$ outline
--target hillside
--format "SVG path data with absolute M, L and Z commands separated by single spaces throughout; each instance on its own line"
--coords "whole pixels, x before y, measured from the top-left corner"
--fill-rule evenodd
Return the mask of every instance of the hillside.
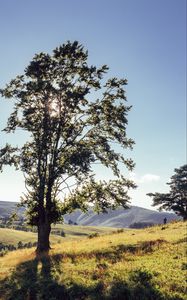
M 4 244 L 5 245 L 11 245 L 16 246 L 20 240 L 22 243 L 26 243 L 30 242 L 32 243 L 37 241 L 37 234 L 32 232 L 28 232 L 6 228 L 0 228 L 0 243 Z M 52 244 L 54 244 L 59 242 L 62 240 L 62 236 L 52 235 L 50 239 Z
M 159 212 L 139 207 L 133 206 L 129 209 L 125 210 L 121 208 L 114 210 L 108 210 L 108 213 L 104 213 L 96 214 L 91 210 L 87 213 L 83 213 L 79 210 L 76 211 L 64 216 L 65 223 L 70 220 L 80 225 L 95 226 L 112 227 L 116 227 L 120 228 L 127 227 L 134 223 L 141 222 L 159 224 L 163 223 L 163 219 L 166 217 L 168 221 L 179 219 L 175 214 L 163 212 Z
M 16 211 L 18 215 L 19 216 L 23 216 L 25 209 L 23 208 L 17 208 L 17 204 L 19 203 L 15 202 L 5 201 L 0 201 L 0 218 L 5 218 L 9 217 L 16 209 Z
M 162 225 L 140 230 L 124 230 L 91 239 L 75 240 L 65 240 L 52 248 L 50 255 L 41 257 L 35 257 L 34 249 L 19 250 L 9 253 L 0 259 L 0 299 L 5 300 L 12 299 L 23 300 L 23 299 L 84 300 L 186 300 L 186 274 L 187 264 L 185 252 L 186 232 L 186 223 L 182 222 L 175 222 L 163 227 Z
M 68 223 L 70 219 L 73 223 L 77 223 L 78 225 L 91 226 L 114 227 L 122 228 L 123 227 L 129 227 L 131 224 L 139 222 L 144 222 L 148 223 L 159 224 L 163 223 L 163 219 L 166 217 L 168 221 L 179 219 L 176 215 L 172 213 L 160 212 L 147 209 L 135 206 L 133 206 L 127 210 L 120 208 L 114 211 L 110 210 L 106 213 L 96 214 L 91 210 L 87 213 L 82 213 L 79 209 L 70 214 L 64 216 L 65 223 Z M 0 218 L 9 217 L 16 207 L 17 202 L 10 202 L 0 201 Z M 18 212 L 19 217 L 24 214 L 24 209 L 19 207 Z
M 51 230 L 50 240 L 52 244 L 54 244 L 60 242 L 65 239 L 80 239 L 80 237 L 87 237 L 93 234 L 104 234 L 109 233 L 115 230 L 115 228 L 111 228 L 84 226 L 78 226 L 64 225 L 58 224 L 53 226 L 52 227 L 52 232 Z M 23 243 L 36 242 L 37 240 L 37 234 L 32 232 L 27 232 L 20 230 L 16 230 L 8 228 L 0 228 L 0 243 L 4 244 L 5 245 L 11 245 L 16 246 L 20 240 Z M 63 231 L 65 235 L 65 237 L 61 237 L 60 234 L 61 231 Z

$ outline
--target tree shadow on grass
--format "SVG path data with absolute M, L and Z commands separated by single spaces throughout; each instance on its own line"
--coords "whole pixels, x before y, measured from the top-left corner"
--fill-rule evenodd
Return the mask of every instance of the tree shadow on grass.
M 22 263 L 15 269 L 11 275 L 0 282 L 0 299 L 7 300 L 34 300 L 43 299 L 47 300 L 64 299 L 69 299 L 66 290 L 64 286 L 58 284 L 53 275 L 52 269 L 53 265 L 50 256 L 45 256 L 40 258 L 35 258 L 34 260 Z
M 95 281 L 95 285 L 93 279 L 90 286 L 86 286 L 79 283 L 74 282 L 70 279 L 68 283 L 66 281 L 66 286 L 57 282 L 57 276 L 63 276 L 60 266 L 61 257 L 53 255 L 55 256 L 46 256 L 41 258 L 37 258 L 31 261 L 25 262 L 17 266 L 11 275 L 0 282 L 0 299 L 7 300 L 87 300 L 183 300 L 178 296 L 164 296 L 156 286 L 152 283 L 152 276 L 148 271 L 136 270 L 130 274 L 128 281 L 120 280 L 116 280 L 107 285 L 103 277 Z

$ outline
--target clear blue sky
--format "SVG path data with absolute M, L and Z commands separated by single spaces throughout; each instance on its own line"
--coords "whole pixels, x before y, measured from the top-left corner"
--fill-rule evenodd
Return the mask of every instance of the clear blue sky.
M 173 173 L 173 169 L 186 163 L 186 0 L 96 0 L 92 1 L 84 0 L 34 0 L 30 1 L 20 0 L 0 0 L 0 35 L 1 39 L 0 56 L 0 87 L 22 72 L 32 58 L 34 54 L 42 51 L 50 53 L 55 47 L 69 40 L 77 40 L 84 45 L 89 52 L 89 58 L 90 64 L 100 65 L 106 64 L 110 67 L 109 76 L 124 77 L 128 79 L 127 94 L 129 104 L 133 106 L 129 116 L 128 136 L 135 140 L 136 144 L 131 155 L 136 163 L 136 168 L 131 176 L 137 181 L 139 188 L 132 195 L 132 204 L 144 207 L 151 208 L 151 200 L 146 196 L 146 192 L 167 191 L 166 183 Z M 0 200 L 18 201 L 24 187 L 23 179 L 20 173 L 13 172 L 9 167 L 0 176 Z M 1 114 L 0 119 L 0 129 L 4 128 L 7 117 L 11 110 L 11 105 L 7 101 L 0 99 Z M 0 132 L 0 148 L 6 141 L 17 143 L 24 138 L 18 135 L 9 137 Z M 110 173 L 105 172 L 101 176 L 108 177 Z

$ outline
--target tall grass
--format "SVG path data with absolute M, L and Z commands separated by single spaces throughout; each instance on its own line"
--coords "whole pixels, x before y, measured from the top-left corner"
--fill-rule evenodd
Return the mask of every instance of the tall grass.
M 163 226 L 157 226 L 140 230 L 125 230 L 122 232 L 110 233 L 103 236 L 97 236 L 91 239 L 73 240 L 67 240 L 54 246 L 49 255 L 40 257 L 36 257 L 33 249 L 22 250 L 13 252 L 0 259 L 0 299 L 48 299 L 52 300 L 59 299 L 81 300 L 85 299 L 90 300 L 111 299 L 134 300 L 182 300 L 187 299 L 186 294 L 186 269 L 187 263 L 185 250 L 186 228 L 186 223 L 180 222 Z

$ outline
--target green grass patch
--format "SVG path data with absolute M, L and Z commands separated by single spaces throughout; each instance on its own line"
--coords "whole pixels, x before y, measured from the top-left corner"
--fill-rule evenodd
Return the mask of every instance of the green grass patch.
M 17 245 L 20 240 L 22 243 L 35 242 L 37 241 L 37 234 L 32 232 L 28 232 L 17 230 L 6 228 L 0 228 L 0 243 L 2 243 L 6 245 L 12 245 L 16 246 Z M 51 235 L 51 243 L 54 244 L 55 244 L 62 241 L 62 238 L 59 236 Z
M 70 238 L 75 238 L 86 237 L 92 234 L 96 234 L 94 233 L 101 234 L 105 234 L 110 233 L 116 230 L 116 228 L 107 227 L 91 226 L 70 225 L 63 224 L 52 225 L 52 233 L 59 232 L 59 234 L 62 230 L 65 234 L 65 237 Z
M 56 245 L 49 255 L 38 258 L 34 256 L 34 249 L 16 251 L 6 255 L 0 259 L 0 299 L 49 299 L 53 300 L 57 299 L 74 300 L 141 300 L 186 300 L 186 268 L 187 264 L 186 259 L 185 239 L 186 235 L 186 223 L 179 222 L 172 224 L 168 224 L 163 231 L 162 226 L 157 226 L 140 230 L 126 230 L 119 232 L 96 236 L 90 239 L 63 239 L 63 242 Z

